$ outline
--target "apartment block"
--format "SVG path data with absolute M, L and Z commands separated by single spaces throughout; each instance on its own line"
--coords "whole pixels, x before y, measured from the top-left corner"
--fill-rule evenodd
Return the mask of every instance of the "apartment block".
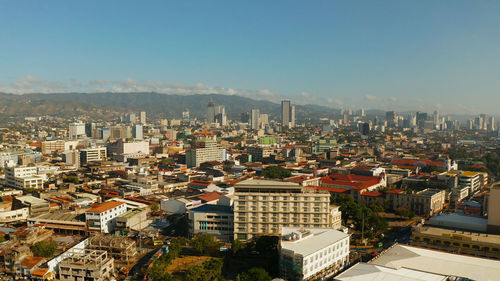
M 333 228 L 340 227 L 337 220 L 340 212 L 338 208 L 330 206 L 330 194 L 325 191 L 317 191 L 312 188 L 303 187 L 297 183 L 280 181 L 253 179 L 249 179 L 235 185 L 234 204 L 234 239 L 247 240 L 253 237 L 263 235 L 279 235 L 283 227 L 328 228 Z
M 399 190 L 388 191 L 388 198 L 394 209 L 401 207 L 405 207 L 419 215 L 427 216 L 431 216 L 436 213 L 441 211 L 445 203 L 446 195 L 446 190 L 430 189 L 425 189 L 419 192 L 409 193 L 399 192 Z
M 59 264 L 59 280 L 64 281 L 87 280 L 98 281 L 113 280 L 115 275 L 114 264 L 114 260 L 106 251 L 100 250 L 94 250 L 74 248 L 64 253 L 64 258 Z
M 283 228 L 281 236 L 280 259 L 280 275 L 286 280 L 296 281 L 301 280 L 323 280 L 331 276 L 346 267 L 349 263 L 349 253 L 350 235 L 343 232 L 332 229 L 318 228 Z
M 200 164 L 205 162 L 214 161 L 222 162 L 226 160 L 226 150 L 215 142 L 205 142 L 199 147 L 188 149 L 186 152 L 186 164 L 188 168 L 193 167 L 199 167 Z
M 81 164 L 85 164 L 89 162 L 97 161 L 101 161 L 106 159 L 107 151 L 106 147 L 92 147 L 94 148 L 90 148 L 82 149 L 80 151 L 80 160 Z
M 43 188 L 43 184 L 45 183 L 46 179 L 44 175 L 38 175 L 37 167 L 33 166 L 21 166 L 17 167 L 7 167 L 5 170 L 5 180 L 7 186 L 14 187 L 19 189 L 23 189 L 30 188 L 39 189 Z
M 127 211 L 125 203 L 113 201 L 109 201 L 98 204 L 95 204 L 91 209 L 87 210 L 85 214 L 87 226 L 90 231 L 96 231 L 104 233 L 111 233 L 114 231 L 116 224 L 115 218 Z
M 206 204 L 189 210 L 189 234 L 193 236 L 200 233 L 207 233 L 216 236 L 221 241 L 229 242 L 233 239 L 234 217 L 232 208 L 229 206 Z

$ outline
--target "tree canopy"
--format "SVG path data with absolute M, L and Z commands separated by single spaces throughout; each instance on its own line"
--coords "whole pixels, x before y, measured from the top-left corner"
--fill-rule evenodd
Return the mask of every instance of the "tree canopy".
M 236 280 L 243 281 L 271 281 L 272 279 L 268 272 L 262 268 L 251 268 L 246 272 L 242 273 L 237 276 Z
M 57 245 L 55 241 L 49 240 L 44 240 L 34 244 L 31 248 L 31 250 L 35 256 L 40 257 L 44 257 L 49 258 L 53 257 L 57 248 Z
M 264 178 L 277 179 L 282 179 L 288 177 L 289 177 L 293 174 L 290 173 L 292 172 L 287 169 L 280 166 L 268 166 L 270 167 L 266 167 L 262 172 L 262 176 L 266 177 Z

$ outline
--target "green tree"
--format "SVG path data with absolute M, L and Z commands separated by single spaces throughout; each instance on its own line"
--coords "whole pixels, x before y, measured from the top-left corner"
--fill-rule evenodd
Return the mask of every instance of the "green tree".
M 277 179 L 282 179 L 288 177 L 289 177 L 293 174 L 290 173 L 292 172 L 287 169 L 280 166 L 268 166 L 270 167 L 266 167 L 262 172 L 262 176 L 266 177 L 264 178 Z
M 186 273 L 185 280 L 188 281 L 214 281 L 222 279 L 222 272 L 223 262 L 219 259 L 210 259 L 206 261 L 201 265 L 193 266 L 188 269 Z
M 166 266 L 168 266 L 158 260 L 154 262 L 152 267 L 148 270 L 148 276 L 151 280 L 156 281 L 170 281 L 172 280 L 172 276 L 167 272 L 166 271 Z
M 32 253 L 33 252 L 34 256 L 41 257 L 45 257 L 50 258 L 54 256 L 57 246 L 56 242 L 51 240 L 44 240 L 34 244 L 31 248 Z
M 232 250 L 233 255 L 235 255 L 243 249 L 245 248 L 245 243 L 238 239 L 234 239 L 232 242 L 231 250 Z
M 268 281 L 272 280 L 272 279 L 268 272 L 262 268 L 251 268 L 251 269 L 244 273 L 242 273 L 237 276 L 237 280 L 244 281 Z
M 212 235 L 204 233 L 199 233 L 201 234 L 197 234 L 190 240 L 189 244 L 192 248 L 201 254 L 207 254 L 212 253 L 216 251 L 220 248 L 221 243 Z
M 65 176 L 67 177 L 62 180 L 65 182 L 77 184 L 79 183 L 79 179 L 78 176 L 74 175 L 68 175 L 70 176 Z
M 159 201 L 153 201 L 151 205 L 151 207 L 150 207 L 152 212 L 156 212 L 160 210 L 160 206 L 158 202 Z

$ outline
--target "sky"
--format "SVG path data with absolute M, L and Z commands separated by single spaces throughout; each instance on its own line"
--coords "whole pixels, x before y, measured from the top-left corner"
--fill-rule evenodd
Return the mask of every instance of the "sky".
M 312 103 L 339 108 L 393 109 L 397 111 L 416 110 L 471 114 L 498 114 L 500 101 L 500 1 L 440 0 L 410 0 L 280 1 L 207 0 L 199 1 L 153 1 L 101 0 L 69 1 L 65 0 L 31 1 L 0 0 L 0 91 L 19 94 L 35 92 L 116 92 L 149 91 L 171 94 L 213 93 L 232 94 L 275 101 L 286 98 L 298 104 Z

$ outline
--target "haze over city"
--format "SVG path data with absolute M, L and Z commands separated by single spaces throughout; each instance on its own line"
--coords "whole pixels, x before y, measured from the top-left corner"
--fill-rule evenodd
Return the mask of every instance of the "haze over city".
M 80 1 L 1 1 L 0 6 L 0 61 L 0 92 L 14 93 L 91 92 L 138 92 L 148 91 L 183 94 L 204 93 L 234 94 L 277 102 L 283 98 L 293 99 L 298 104 L 311 103 L 340 108 L 363 108 L 440 111 L 444 113 L 477 114 L 498 114 L 497 105 L 500 100 L 500 56 L 498 47 L 500 35 L 500 3 L 496 1 L 287 1 Z

